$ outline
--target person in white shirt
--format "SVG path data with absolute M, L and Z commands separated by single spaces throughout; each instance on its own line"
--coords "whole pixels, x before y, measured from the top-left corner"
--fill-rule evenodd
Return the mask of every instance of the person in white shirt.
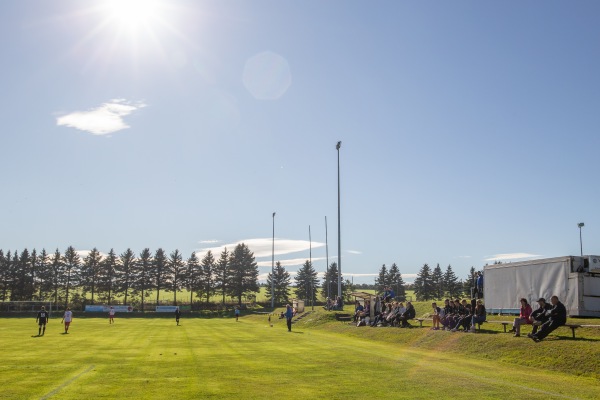
M 111 305 L 109 312 L 109 324 L 114 324 L 114 319 L 115 311 L 113 307 Z
M 69 307 L 67 307 L 64 313 L 63 318 L 61 322 L 62 323 L 64 324 L 65 332 L 63 333 L 67 334 L 72 320 L 72 312 Z

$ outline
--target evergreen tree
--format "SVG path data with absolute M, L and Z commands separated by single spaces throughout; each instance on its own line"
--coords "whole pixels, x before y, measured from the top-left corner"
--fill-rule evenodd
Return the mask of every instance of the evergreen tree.
M 201 279 L 202 273 L 202 268 L 198 259 L 195 252 L 192 252 L 186 263 L 185 282 L 185 288 L 189 291 L 190 295 L 190 305 L 194 304 L 193 303 L 193 297 L 197 293 Z
M 59 250 L 60 249 L 56 249 L 51 261 L 49 276 L 51 295 L 55 304 L 58 304 L 59 300 L 59 297 L 64 286 L 65 269 L 65 265 L 63 261 L 63 258 Z
M 66 308 L 69 303 L 69 299 L 70 289 L 73 287 L 77 287 L 81 263 L 80 256 L 72 246 L 69 246 L 65 252 L 63 259 L 64 267 L 64 271 L 66 275 L 65 286 L 65 298 L 64 307 Z
M 230 282 L 229 267 L 229 254 L 226 247 L 221 253 L 221 254 L 219 259 L 215 265 L 215 289 L 222 294 L 222 303 L 225 304 L 225 297 L 229 289 Z
M 274 270 L 268 274 L 267 281 L 267 298 L 271 301 L 271 288 L 273 288 L 273 297 L 275 306 L 289 303 L 289 288 L 291 280 L 290 275 L 281 264 L 279 260 L 275 264 Z
M 144 248 L 140 254 L 139 258 L 134 265 L 135 269 L 135 277 L 133 283 L 135 294 L 140 294 L 141 310 L 144 313 L 145 305 L 145 298 L 149 296 L 149 291 L 152 287 L 154 282 L 153 275 L 153 263 L 152 254 L 149 248 Z
M 472 289 L 476 287 L 476 279 L 477 277 L 476 272 L 474 267 L 472 266 L 466 279 L 463 283 L 463 291 L 464 295 L 470 298 L 472 297 Z
M 0 248 L 0 301 L 6 301 L 9 288 L 9 263 L 10 257 L 9 255 L 8 260 Z M 9 253 L 10 254 L 10 250 Z
M 181 253 L 176 248 L 170 255 L 169 259 L 167 263 L 167 268 L 169 272 L 169 280 L 170 285 L 168 290 L 174 292 L 174 304 L 177 305 L 177 301 L 176 296 L 178 291 L 179 291 L 183 288 L 185 281 L 185 277 L 186 267 L 183 261 Z
M 387 276 L 388 286 L 392 288 L 395 292 L 396 297 L 401 301 L 406 301 L 406 291 L 404 282 L 398 267 L 394 262 L 388 272 Z
M 136 272 L 136 261 L 134 252 L 129 248 L 119 256 L 119 261 L 116 266 L 116 292 L 124 294 L 124 305 L 128 305 L 128 301 L 130 290 L 133 286 L 134 276 Z
M 457 277 L 449 264 L 443 277 L 443 286 L 444 294 L 450 298 L 456 298 L 460 296 L 461 290 L 461 286 L 459 281 Z
M 329 282 L 330 287 L 329 292 L 331 299 L 335 301 L 337 297 L 338 268 L 336 262 L 332 262 L 328 269 L 326 278 L 323 284 L 325 285 L 325 282 Z M 347 293 L 352 290 L 348 285 L 348 281 L 343 279 L 343 275 L 341 279 L 342 293 L 342 297 L 344 300 L 347 296 Z M 326 297 L 327 292 L 325 286 L 323 286 L 322 291 L 323 297 Z
M 204 295 L 206 298 L 206 302 L 209 303 L 211 295 L 215 292 L 216 279 L 216 266 L 214 257 L 211 251 L 209 249 L 201 261 L 201 265 L 199 281 L 197 293 L 201 299 Z M 225 265 L 226 267 L 226 260 Z
M 313 305 L 316 298 L 316 294 L 319 282 L 316 270 L 313 267 L 309 260 L 306 260 L 302 267 L 299 269 L 295 278 L 296 286 L 295 293 L 297 297 L 305 299 L 308 305 L 309 300 L 313 302 Z M 337 281 L 337 273 L 336 275 L 336 283 Z
M 443 299 L 444 293 L 444 287 L 443 272 L 438 262 L 431 275 L 433 294 L 435 300 Z
M 417 301 L 427 301 L 432 299 L 434 295 L 433 286 L 431 276 L 431 270 L 428 264 L 424 264 L 417 276 L 414 282 L 414 290 Z
M 244 243 L 241 243 L 236 246 L 229 259 L 229 274 L 231 278 L 228 293 L 233 297 L 237 298 L 239 306 L 241 306 L 243 296 L 249 293 L 259 291 L 258 280 L 258 267 L 254 255 Z
M 30 300 L 35 300 L 37 295 L 38 268 L 38 258 L 36 249 L 34 247 L 29 258 L 30 275 L 27 290 L 27 295 Z
M 107 256 L 101 261 L 100 266 L 100 288 L 105 294 L 105 298 L 108 305 L 112 304 L 112 300 L 114 296 L 114 294 L 118 260 L 115 251 L 111 248 Z
M 42 250 L 38 258 L 37 277 L 37 282 L 36 284 L 38 292 L 38 300 L 43 300 L 46 296 L 51 290 L 50 280 L 51 274 L 50 262 L 50 257 L 44 248 Z
M 83 260 L 81 271 L 81 282 L 84 295 L 90 292 L 91 296 L 91 304 L 95 304 L 95 297 L 99 285 L 102 257 L 97 249 L 94 247 Z
M 375 284 L 378 292 L 384 292 L 386 288 L 390 286 L 389 277 L 389 275 L 385 264 L 383 264 L 379 271 L 379 273 L 375 280 Z
M 160 305 L 160 292 L 162 288 L 166 287 L 166 279 L 168 275 L 167 266 L 167 258 L 165 253 L 163 249 L 159 248 L 155 253 L 153 260 L 151 272 L 154 286 L 153 288 L 156 292 L 156 305 Z

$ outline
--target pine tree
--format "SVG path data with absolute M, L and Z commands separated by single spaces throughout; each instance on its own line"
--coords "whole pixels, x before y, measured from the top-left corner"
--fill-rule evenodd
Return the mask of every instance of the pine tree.
M 78 285 L 78 279 L 80 270 L 80 266 L 81 262 L 80 257 L 76 251 L 72 246 L 69 246 L 65 252 L 63 259 L 64 265 L 64 270 L 66 274 L 65 291 L 65 300 L 64 307 L 66 308 L 69 303 L 69 295 L 71 287 Z
M 417 301 L 427 301 L 433 298 L 434 294 L 433 291 L 433 287 L 431 277 L 431 272 L 430 268 L 428 264 L 424 264 L 417 276 L 414 282 L 414 290 Z
M 82 290 L 84 294 L 91 293 L 91 304 L 95 304 L 95 297 L 100 279 L 101 264 L 102 258 L 98 250 L 94 247 L 84 259 L 81 269 L 81 278 Z
M 185 286 L 190 294 L 190 306 L 193 302 L 194 295 L 196 295 L 201 281 L 202 272 L 202 268 L 195 252 L 192 252 L 186 263 L 185 282 Z
M 291 280 L 290 275 L 281 264 L 279 260 L 275 264 L 274 271 L 269 273 L 267 279 L 267 298 L 271 301 L 271 293 L 270 288 L 273 287 L 273 297 L 275 306 L 289 303 L 289 295 L 288 293 Z
M 58 305 L 59 296 L 62 292 L 65 274 L 65 265 L 63 261 L 63 258 L 58 248 L 57 248 L 52 258 L 50 267 L 49 278 L 51 293 L 54 303 Z
M 209 249 L 201 261 L 201 271 L 199 281 L 197 294 L 201 299 L 204 295 L 206 298 L 206 302 L 209 303 L 211 295 L 215 292 L 215 287 L 216 283 L 215 279 L 216 275 L 216 266 L 214 257 L 211 251 Z M 225 260 L 225 268 L 227 264 Z
M 258 267 L 254 255 L 244 243 L 241 243 L 236 246 L 229 259 L 229 268 L 231 280 L 228 293 L 233 297 L 237 298 L 238 303 L 241 307 L 243 296 L 252 292 L 257 292 L 260 290 L 258 284 Z
M 404 282 L 398 267 L 394 262 L 388 272 L 387 276 L 388 286 L 392 288 L 395 292 L 396 297 L 401 301 L 406 301 L 406 291 Z
M 144 312 L 145 306 L 145 298 L 148 296 L 150 288 L 152 288 L 154 280 L 153 273 L 153 263 L 152 254 L 149 248 L 144 248 L 140 254 L 139 259 L 135 264 L 135 277 L 133 283 L 133 287 L 136 294 L 140 292 L 141 307 L 141 311 Z
M 229 269 L 229 254 L 226 247 L 224 248 L 220 255 L 219 259 L 215 265 L 215 289 L 222 294 L 222 303 L 225 304 L 225 297 L 229 289 L 230 280 Z
M 438 262 L 431 275 L 433 294 L 435 300 L 439 300 L 443 298 L 444 294 L 444 287 L 443 272 Z
M 50 280 L 50 258 L 45 249 L 42 250 L 38 258 L 38 266 L 37 281 L 36 285 L 38 289 L 38 299 L 41 300 L 45 299 L 45 295 L 51 291 Z
M 449 264 L 443 277 L 443 286 L 444 294 L 451 299 L 459 297 L 461 292 L 461 286 L 457 277 Z
M 170 284 L 168 290 L 173 292 L 174 296 L 173 304 L 177 305 L 177 300 L 176 296 L 178 291 L 182 290 L 185 280 L 185 273 L 186 269 L 182 257 L 181 253 L 176 248 L 170 255 L 167 264 L 168 275 L 169 275 L 168 281 Z
M 167 258 L 164 249 L 160 248 L 156 250 L 153 260 L 152 267 L 153 288 L 156 292 L 156 305 L 160 305 L 160 292 L 167 284 L 168 271 L 167 270 Z
M 326 279 L 323 281 L 322 294 L 323 297 L 327 297 L 327 293 L 326 282 L 330 285 L 329 291 L 329 295 L 331 299 L 335 301 L 337 296 L 338 270 L 336 262 L 332 262 L 329 267 L 327 272 Z M 341 280 L 342 292 L 342 296 L 343 298 L 348 291 L 347 281 L 344 281 L 342 276 Z
M 316 300 L 316 294 L 319 283 L 316 270 L 313 267 L 309 260 L 306 260 L 302 267 L 299 269 L 295 278 L 296 284 L 295 294 L 299 298 L 305 299 L 308 305 L 309 300 L 313 302 Z
M 117 267 L 118 261 L 115 251 L 111 248 L 107 256 L 101 261 L 100 266 L 99 282 L 100 286 L 99 288 L 105 293 L 105 298 L 108 305 L 112 304 L 112 300 L 114 295 L 116 274 Z
M 116 278 L 116 283 L 117 291 L 124 294 L 124 304 L 127 305 L 130 291 L 136 270 L 136 261 L 134 252 L 129 248 L 119 256 L 119 262 L 117 263 Z
M 389 275 L 385 264 L 383 264 L 379 271 L 379 273 L 376 279 L 375 280 L 375 284 L 377 287 L 377 291 L 380 292 L 384 292 L 386 288 L 390 286 L 389 277 Z

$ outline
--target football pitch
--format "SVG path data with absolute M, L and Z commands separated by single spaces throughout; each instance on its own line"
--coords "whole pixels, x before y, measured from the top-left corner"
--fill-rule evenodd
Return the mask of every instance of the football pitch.
M 445 352 L 444 348 L 462 335 L 449 333 L 438 344 L 426 349 L 413 347 L 408 344 L 345 333 L 342 324 L 330 325 L 331 329 L 308 323 L 296 323 L 291 333 L 287 332 L 285 321 L 274 318 L 272 328 L 264 315 L 246 315 L 236 322 L 234 318 L 182 318 L 180 326 L 176 326 L 174 318 L 118 318 L 113 326 L 104 318 L 80 318 L 76 315 L 69 334 L 65 335 L 59 318 L 51 318 L 44 336 L 38 338 L 35 318 L 5 318 L 0 320 L 0 343 L 2 354 L 0 369 L 0 399 L 202 399 L 207 398 L 230 399 L 370 399 L 420 399 L 464 397 L 482 399 L 514 398 L 547 399 L 600 398 L 600 389 L 597 379 L 580 377 L 536 367 L 520 366 L 476 355 L 467 357 Z M 425 331 L 417 328 L 404 334 L 416 336 Z M 388 334 L 383 328 L 360 328 Z

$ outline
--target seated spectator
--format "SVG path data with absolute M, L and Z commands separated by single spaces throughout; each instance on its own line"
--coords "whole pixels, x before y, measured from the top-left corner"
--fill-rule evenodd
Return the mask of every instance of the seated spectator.
M 464 327 L 465 323 L 464 319 L 471 317 L 471 311 L 470 306 L 464 298 L 461 303 L 457 298 L 455 301 L 455 307 L 458 305 L 456 313 L 456 323 L 450 331 L 457 332 L 460 327 Z M 464 329 L 467 330 L 468 328 Z
M 442 317 L 444 316 L 444 310 L 437 306 L 437 305 L 434 301 L 432 304 L 433 313 L 432 314 L 433 325 L 432 330 L 439 330 Z
M 471 332 L 475 332 L 476 330 L 476 325 L 482 323 L 486 321 L 486 316 L 487 314 L 485 306 L 483 304 L 482 300 L 478 300 L 474 311 L 473 314 L 471 322 Z
M 364 308 L 361 303 L 357 300 L 355 303 L 355 312 L 353 318 L 353 322 L 357 322 L 357 321 L 360 317 L 360 313 L 364 311 Z
M 531 338 L 536 342 L 543 340 L 547 335 L 559 327 L 566 323 L 567 313 L 566 308 L 563 303 L 560 302 L 557 296 L 551 296 L 551 302 L 553 306 L 549 313 L 549 318 L 540 328 L 539 332 L 533 334 Z
M 392 311 L 388 316 L 387 318 L 387 322 L 392 326 L 394 326 L 398 325 L 399 321 L 399 317 L 404 313 L 406 309 L 403 304 L 402 302 L 395 302 L 393 303 L 394 305 Z
M 454 313 L 454 303 L 448 299 L 445 300 L 444 311 L 444 316 L 441 320 L 443 330 L 449 330 L 453 327 L 455 323 L 453 315 Z
M 398 319 L 401 328 L 405 328 L 411 326 L 409 322 L 407 321 L 414 319 L 416 315 L 416 312 L 411 302 L 407 302 L 406 310 L 402 313 L 401 313 Z
M 514 319 L 513 326 L 510 332 L 514 332 L 514 337 L 520 337 L 520 329 L 521 325 L 526 324 L 530 324 L 530 317 L 532 313 L 532 309 L 528 302 L 525 298 L 520 298 L 520 305 L 521 303 L 520 313 L 519 317 Z
M 537 331 L 542 324 L 546 322 L 550 317 L 546 314 L 552 309 L 552 305 L 546 302 L 544 298 L 539 298 L 537 302 L 538 304 L 538 308 L 532 312 L 529 318 L 533 326 L 532 328 L 532 332 L 526 336 L 531 338 Z

